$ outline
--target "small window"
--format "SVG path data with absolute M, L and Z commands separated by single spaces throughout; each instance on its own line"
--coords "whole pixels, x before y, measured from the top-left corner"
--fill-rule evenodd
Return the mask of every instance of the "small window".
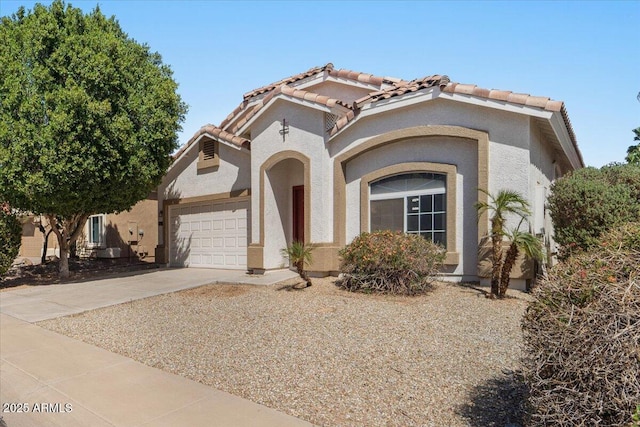
M 203 169 L 209 168 L 213 168 L 219 166 L 219 149 L 218 142 L 214 140 L 206 138 L 203 138 L 199 143 L 199 155 L 197 167 L 198 170 Z
M 446 247 L 446 175 L 430 173 L 412 173 L 387 177 L 370 184 L 370 231 L 381 230 L 393 230 L 413 234 L 418 234 L 425 238 Z
M 94 215 L 89 217 L 88 224 L 88 238 L 87 242 L 90 247 L 99 247 L 103 245 L 104 241 L 104 215 Z

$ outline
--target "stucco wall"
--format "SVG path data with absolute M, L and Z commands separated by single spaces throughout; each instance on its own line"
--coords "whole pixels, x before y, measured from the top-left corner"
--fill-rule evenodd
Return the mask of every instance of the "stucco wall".
M 556 170 L 557 164 L 556 155 L 552 150 L 548 142 L 532 119 L 531 124 L 530 177 L 530 191 L 534 194 L 532 206 L 532 215 L 531 219 L 533 232 L 537 234 L 544 234 L 546 249 L 550 256 L 556 249 L 556 244 L 553 235 L 553 224 L 548 209 L 546 209 L 546 199 L 550 193 L 550 188 L 551 184 L 556 177 Z
M 529 198 L 529 117 L 522 115 L 439 99 L 412 105 L 410 108 L 401 108 L 360 120 L 356 126 L 350 127 L 330 141 L 331 156 L 335 156 L 364 142 L 370 138 L 396 129 L 427 125 L 445 125 L 458 126 L 487 132 L 490 140 L 489 153 L 489 192 L 495 192 L 504 188 L 518 191 Z
M 289 151 L 299 152 L 310 160 L 310 189 L 311 201 L 311 242 L 324 242 L 331 241 L 333 224 L 330 219 L 332 215 L 332 167 L 325 143 L 324 112 L 285 101 L 279 100 L 263 115 L 259 117 L 252 127 L 252 147 L 251 156 L 252 182 L 252 239 L 252 243 L 260 243 L 260 221 L 259 202 L 260 168 L 270 158 L 280 152 Z M 284 142 L 281 134 L 283 117 L 289 126 Z M 269 230 L 269 216 L 265 216 L 265 231 Z M 290 187 L 297 184 L 282 184 Z
M 138 202 L 128 211 L 122 212 L 118 214 L 110 214 L 106 216 L 105 226 L 106 230 L 106 248 L 119 247 L 121 257 L 126 258 L 130 256 L 133 258 L 138 257 L 143 260 L 153 262 L 155 259 L 155 248 L 158 243 L 157 220 L 156 212 L 158 204 L 157 199 L 155 197 Z
M 456 216 L 456 247 L 460 257 L 460 263 L 451 273 L 457 275 L 474 275 L 477 262 L 477 227 L 476 214 L 473 205 L 477 199 L 478 182 L 477 177 L 477 145 L 468 140 L 444 137 L 432 137 L 428 138 L 417 138 L 386 145 L 380 148 L 364 153 L 348 163 L 346 170 L 347 194 L 347 208 L 346 241 L 349 242 L 359 234 L 361 229 L 360 218 L 360 178 L 365 174 L 387 166 L 412 162 L 426 162 L 456 165 L 457 169 L 456 180 L 456 201 L 457 211 L 447 214 Z
M 218 167 L 201 170 L 197 169 L 198 155 L 198 143 L 191 147 L 187 153 L 175 163 L 165 176 L 161 184 L 158 188 L 158 211 L 156 219 L 162 218 L 163 200 L 179 199 L 239 191 L 250 188 L 251 184 L 250 163 L 250 155 L 235 148 L 219 142 L 219 153 L 220 163 Z M 158 244 L 163 244 L 162 226 L 158 226 Z
M 553 176 L 552 154 L 543 137 L 528 116 L 445 99 L 429 100 L 429 96 L 407 96 L 379 102 L 375 110 L 364 109 L 357 121 L 330 139 L 325 130 L 325 111 L 305 101 L 277 99 L 260 113 L 251 124 L 251 156 L 220 144 L 220 167 L 213 171 L 197 171 L 197 147 L 189 152 L 170 171 L 160 189 L 161 198 L 188 198 L 251 188 L 251 243 L 264 248 L 260 258 L 265 269 L 281 267 L 283 260 L 279 251 L 291 240 L 291 186 L 304 184 L 310 200 L 305 200 L 310 225 L 307 240 L 317 244 L 334 242 L 334 159 L 375 138 L 400 129 L 441 125 L 481 131 L 485 148 L 488 134 L 488 186 L 478 182 L 479 147 L 472 139 L 435 136 L 409 139 L 381 146 L 351 159 L 346 166 L 346 242 L 351 241 L 360 231 L 360 177 L 384 167 L 410 162 L 442 163 L 456 166 L 456 250 L 460 255 L 460 263 L 448 272 L 462 278 L 474 277 L 477 272 L 478 223 L 474 203 L 478 200 L 477 189 L 480 185 L 493 194 L 502 189 L 516 190 L 528 199 L 534 209 L 540 210 L 540 187 L 547 188 Z M 359 88 L 348 89 L 333 83 L 326 83 L 318 92 L 343 99 L 359 98 L 362 94 Z M 283 118 L 289 128 L 283 139 Z M 510 225 L 515 225 L 517 220 L 512 216 Z M 549 223 L 543 212 L 542 223 Z
M 36 217 L 30 216 L 22 223 L 22 230 L 21 245 L 19 251 L 18 258 L 27 258 L 32 262 L 36 263 L 40 260 L 43 248 L 45 234 L 41 233 L 35 219 L 44 221 L 45 226 L 47 224 L 47 220 L 43 217 Z M 58 249 L 59 247 L 56 235 L 53 233 L 49 233 L 47 254 L 53 255 L 59 253 Z

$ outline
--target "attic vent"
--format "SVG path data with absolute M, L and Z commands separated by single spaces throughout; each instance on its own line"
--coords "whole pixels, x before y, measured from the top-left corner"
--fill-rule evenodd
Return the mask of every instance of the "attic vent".
M 330 131 L 335 125 L 339 118 L 339 116 L 334 114 L 329 113 L 325 113 L 325 131 Z
M 203 144 L 202 151 L 202 160 L 206 161 L 207 160 L 211 160 L 215 158 L 215 141 L 211 140 L 205 140 Z
M 220 160 L 218 152 L 219 149 L 217 141 L 209 139 L 201 139 L 199 143 L 199 152 L 197 166 L 198 171 L 205 169 L 214 168 L 219 166 Z

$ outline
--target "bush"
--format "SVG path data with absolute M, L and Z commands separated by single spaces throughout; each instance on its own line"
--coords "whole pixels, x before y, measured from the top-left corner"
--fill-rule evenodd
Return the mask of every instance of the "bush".
M 340 252 L 343 277 L 336 283 L 339 287 L 351 291 L 414 295 L 425 291 L 430 288 L 435 277 L 439 274 L 439 270 L 445 257 L 445 249 L 418 235 L 387 231 L 377 231 L 372 233 L 363 233 L 356 238 Z
M 551 194 L 548 200 L 548 205 L 554 226 L 555 240 L 561 245 L 560 256 L 563 260 L 577 250 L 585 250 L 597 246 L 599 236 L 604 232 L 621 224 L 632 221 L 640 221 L 640 166 L 613 164 L 600 169 L 592 168 L 580 169 L 554 182 L 551 187 Z
M 573 426 L 578 425 L 627 426 L 640 397 L 640 223 L 625 225 L 605 236 L 597 249 L 577 254 L 555 267 L 534 291 L 535 300 L 529 306 L 522 322 L 525 344 L 525 356 L 523 362 L 524 376 L 529 388 L 532 426 Z
M 0 276 L 5 274 L 6 272 L 11 266 L 18 254 L 21 243 L 22 227 L 17 217 L 0 206 Z

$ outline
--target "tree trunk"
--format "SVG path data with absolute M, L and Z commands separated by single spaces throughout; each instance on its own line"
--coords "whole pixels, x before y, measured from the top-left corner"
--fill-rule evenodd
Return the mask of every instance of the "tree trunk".
M 43 251 L 42 253 L 41 260 L 41 264 L 45 264 L 46 263 L 46 259 L 48 248 L 48 239 L 50 235 L 53 230 L 49 230 L 48 232 L 45 232 L 45 228 L 41 225 L 40 226 L 40 230 L 44 235 Z
M 59 275 L 60 278 L 65 279 L 69 277 L 68 252 L 68 245 L 64 228 L 61 231 L 58 227 L 58 222 L 54 215 L 47 215 L 47 217 L 49 224 L 56 236 L 58 241 L 60 256 L 58 265 Z
M 61 279 L 65 279 L 69 278 L 70 274 L 69 269 L 69 247 L 68 242 L 65 242 L 64 247 L 62 243 L 60 245 L 60 250 L 59 271 L 59 275 Z M 65 240 L 67 239 L 62 239 Z
M 69 265 L 68 258 L 70 245 L 76 241 L 84 226 L 88 218 L 89 214 L 80 214 L 71 218 L 73 219 L 63 221 L 61 229 L 57 227 L 58 223 L 57 218 L 51 214 L 46 215 L 53 232 L 57 235 L 60 249 L 59 272 L 60 278 L 65 279 L 69 277 Z
M 492 267 L 491 290 L 491 298 L 499 297 L 499 290 L 500 274 L 502 267 L 502 237 L 500 233 L 493 229 L 492 240 L 492 252 L 493 258 Z
M 510 274 L 513 267 L 517 259 L 519 252 L 517 245 L 514 243 L 512 243 L 507 251 L 501 273 L 499 291 L 498 298 L 504 298 L 510 281 Z
M 308 287 L 312 285 L 312 284 L 307 274 L 304 270 L 304 261 L 300 261 L 295 264 L 296 266 L 297 272 L 300 276 L 306 283 L 307 288 Z

